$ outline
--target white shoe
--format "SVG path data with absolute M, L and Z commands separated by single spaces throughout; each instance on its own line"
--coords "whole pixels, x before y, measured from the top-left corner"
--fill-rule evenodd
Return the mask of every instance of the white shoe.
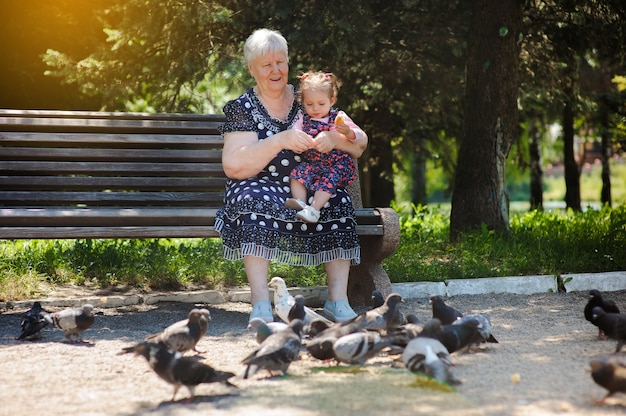
M 307 205 L 305 208 L 297 212 L 296 217 L 308 223 L 316 223 L 319 221 L 320 215 L 320 211 L 312 207 Z
M 307 207 L 306 203 L 301 200 L 294 198 L 288 198 L 285 202 L 285 207 L 296 210 L 302 210 L 306 208 Z

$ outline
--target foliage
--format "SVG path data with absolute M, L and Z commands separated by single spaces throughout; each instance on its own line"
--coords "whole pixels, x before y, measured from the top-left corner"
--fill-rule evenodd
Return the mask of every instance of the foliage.
M 393 282 L 436 281 L 457 278 L 472 278 L 501 276 L 614 271 L 626 269 L 626 206 L 615 209 L 604 207 L 598 210 L 589 209 L 585 212 L 560 211 L 550 212 L 533 211 L 523 214 L 513 215 L 511 219 L 511 234 L 507 236 L 483 227 L 478 232 L 462 234 L 455 245 L 449 243 L 449 228 L 447 215 L 439 209 L 431 209 L 416 206 L 412 215 L 402 214 L 402 242 L 397 252 L 384 262 L 384 266 Z
M 537 211 L 512 216 L 511 236 L 507 237 L 483 228 L 476 233 L 463 234 L 455 246 L 449 242 L 449 212 L 439 207 L 414 206 L 411 214 L 401 214 L 401 243 L 396 253 L 386 260 L 383 265 L 393 282 L 440 281 L 448 279 L 524 275 L 613 271 L 626 269 L 626 206 L 575 213 L 570 211 L 541 212 Z M 128 285 L 141 288 L 169 290 L 197 286 L 212 288 L 238 287 L 247 284 L 242 262 L 225 261 L 221 254 L 221 242 L 217 239 L 140 239 L 134 240 L 21 240 L 0 242 L 0 300 L 16 300 L 41 296 L 45 289 L 43 284 L 87 284 L 103 287 Z M 270 274 L 284 277 L 289 286 L 326 285 L 323 267 L 294 267 L 272 263 Z

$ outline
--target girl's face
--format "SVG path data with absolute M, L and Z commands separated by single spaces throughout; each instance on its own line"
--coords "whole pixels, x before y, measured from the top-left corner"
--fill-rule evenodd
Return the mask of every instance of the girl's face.
M 307 114 L 309 116 L 313 118 L 322 118 L 327 117 L 331 108 L 336 103 L 336 99 L 334 96 L 330 98 L 327 92 L 318 90 L 302 90 L 302 103 Z
M 249 67 L 249 71 L 254 78 L 258 87 L 262 92 L 277 91 L 283 91 L 287 83 L 289 67 L 286 53 L 282 52 L 273 52 L 259 57 L 253 60 Z

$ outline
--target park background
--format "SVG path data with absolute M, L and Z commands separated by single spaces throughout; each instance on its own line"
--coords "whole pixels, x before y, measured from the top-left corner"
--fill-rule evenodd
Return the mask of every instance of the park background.
M 494 9 L 487 1 L 330 1 L 144 0 L 4 0 L 0 5 L 6 23 L 1 27 L 0 108 L 152 112 L 220 113 L 225 102 L 253 85 L 242 59 L 241 45 L 255 27 L 279 29 L 289 41 L 292 79 L 310 67 L 337 73 L 343 81 L 339 104 L 371 135 L 367 153 L 359 160 L 364 201 L 367 206 L 393 206 L 401 214 L 402 242 L 398 252 L 384 263 L 392 281 L 443 280 L 449 278 L 626 270 L 626 165 L 623 154 L 626 143 L 626 7 L 621 0 L 523 1 L 507 0 Z M 14 299 L 36 295 L 47 284 L 127 285 L 158 288 L 177 288 L 192 285 L 238 285 L 246 282 L 241 264 L 221 261 L 219 242 L 211 240 L 7 241 L 1 242 L 0 297 Z M 324 283 L 321 268 L 294 268 L 276 265 L 272 272 L 283 275 L 291 286 Z M 495 119 L 503 120 L 499 142 L 491 136 Z M 503 190 L 494 198 L 484 192 L 485 187 Z M 484 98 L 489 90 L 502 99 Z M 488 186 L 475 181 L 482 174 Z M 504 153 L 505 169 L 497 164 Z

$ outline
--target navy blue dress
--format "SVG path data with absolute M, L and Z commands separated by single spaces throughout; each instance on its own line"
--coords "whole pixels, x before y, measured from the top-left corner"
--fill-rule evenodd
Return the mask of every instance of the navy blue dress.
M 223 206 L 217 213 L 215 227 L 222 239 L 225 259 L 238 260 L 250 255 L 297 266 L 314 266 L 339 259 L 350 260 L 352 265 L 360 264 L 360 250 L 354 210 L 350 196 L 344 188 L 338 188 L 322 211 L 319 222 L 313 224 L 305 223 L 295 217 L 296 211 L 284 207 L 285 200 L 291 197 L 290 182 L 290 173 L 301 161 L 301 156 L 289 150 L 283 150 L 256 176 L 243 180 L 229 179 L 226 186 Z M 223 110 L 227 120 L 220 128 L 221 133 L 241 131 L 255 131 L 260 141 L 272 135 L 291 128 L 302 112 L 302 108 L 295 100 L 286 120 L 276 119 L 270 116 L 251 88 L 238 98 L 227 103 Z

